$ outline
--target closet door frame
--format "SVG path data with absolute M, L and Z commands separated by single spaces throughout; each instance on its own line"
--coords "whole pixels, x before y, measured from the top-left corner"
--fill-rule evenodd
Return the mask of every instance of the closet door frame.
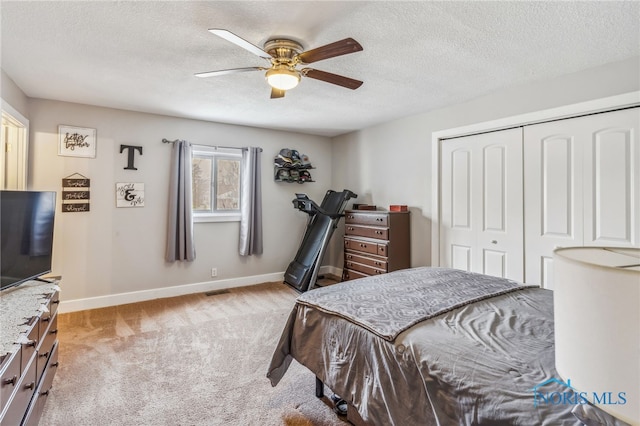
M 441 199 L 442 195 L 441 186 L 441 168 L 442 140 L 492 131 L 502 130 L 554 120 L 572 118 L 584 115 L 609 111 L 617 109 L 640 106 L 640 90 L 628 93 L 580 103 L 523 114 L 486 122 L 443 130 L 432 133 L 431 143 L 432 147 L 432 188 L 431 265 L 436 266 L 441 266 L 440 251 Z

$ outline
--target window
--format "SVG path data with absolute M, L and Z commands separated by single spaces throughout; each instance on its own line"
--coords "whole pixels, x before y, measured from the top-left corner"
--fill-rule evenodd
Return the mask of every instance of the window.
M 240 149 L 217 149 L 212 147 L 194 146 L 192 153 L 192 202 L 194 222 L 219 221 L 240 221 L 241 185 L 242 153 Z

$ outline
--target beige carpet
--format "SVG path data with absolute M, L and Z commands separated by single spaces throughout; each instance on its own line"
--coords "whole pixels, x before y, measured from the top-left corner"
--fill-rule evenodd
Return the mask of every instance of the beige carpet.
M 270 283 L 209 295 L 199 294 L 59 315 L 60 365 L 40 425 L 270 425 L 346 425 L 324 402 L 314 396 L 315 383 L 313 374 L 295 362 L 277 387 L 273 388 L 266 376 L 267 367 L 297 293 L 283 283 Z

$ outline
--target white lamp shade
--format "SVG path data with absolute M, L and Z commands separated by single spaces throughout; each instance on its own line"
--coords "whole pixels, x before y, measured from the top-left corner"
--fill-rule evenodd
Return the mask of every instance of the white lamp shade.
M 563 380 L 580 392 L 584 392 L 588 400 L 615 417 L 633 425 L 640 425 L 640 249 L 592 247 L 559 248 L 554 251 L 554 304 L 556 369 Z

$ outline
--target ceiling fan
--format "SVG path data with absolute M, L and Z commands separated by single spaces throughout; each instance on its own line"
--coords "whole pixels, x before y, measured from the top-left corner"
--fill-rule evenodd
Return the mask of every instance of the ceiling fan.
M 222 29 L 209 29 L 210 32 L 245 49 L 254 54 L 269 61 L 271 65 L 267 67 L 256 66 L 197 73 L 196 77 L 209 77 L 249 71 L 266 71 L 265 77 L 271 88 L 271 98 L 283 98 L 286 91 L 297 86 L 303 76 L 326 82 L 354 90 L 360 87 L 364 82 L 343 76 L 311 68 L 298 69 L 297 65 L 303 65 L 363 50 L 362 46 L 351 37 L 310 50 L 304 52 L 301 44 L 293 40 L 281 38 L 271 39 L 264 44 L 264 49 L 254 45 L 229 31 Z

